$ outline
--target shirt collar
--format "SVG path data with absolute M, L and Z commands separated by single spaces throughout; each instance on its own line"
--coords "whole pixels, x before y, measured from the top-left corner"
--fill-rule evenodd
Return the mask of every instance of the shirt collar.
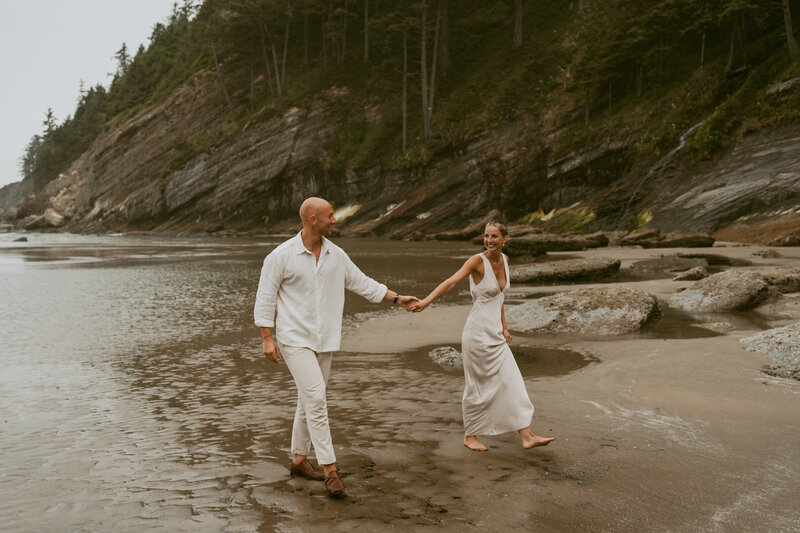
M 299 255 L 305 253 L 314 254 L 306 248 L 302 240 L 302 230 L 294 237 L 295 241 L 294 245 L 295 253 Z M 324 237 L 322 237 L 321 251 L 320 255 L 322 256 L 330 253 L 330 247 L 328 239 Z

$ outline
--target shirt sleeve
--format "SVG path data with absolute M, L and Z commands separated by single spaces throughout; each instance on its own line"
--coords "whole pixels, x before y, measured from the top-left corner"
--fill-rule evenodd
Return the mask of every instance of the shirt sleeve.
M 345 288 L 357 294 L 374 303 L 378 303 L 382 301 L 386 295 L 387 289 L 386 285 L 379 283 L 365 275 L 352 261 L 345 253 Z
M 277 294 L 282 276 L 283 264 L 279 253 L 272 251 L 265 259 L 262 267 L 260 279 L 257 291 L 254 309 L 254 319 L 256 327 L 274 327 L 275 323 L 275 318 Z

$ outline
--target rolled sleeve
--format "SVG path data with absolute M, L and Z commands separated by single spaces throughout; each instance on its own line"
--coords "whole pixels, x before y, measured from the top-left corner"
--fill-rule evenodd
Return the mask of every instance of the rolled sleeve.
M 379 283 L 365 275 L 352 261 L 349 257 L 346 257 L 345 274 L 345 288 L 363 297 L 373 303 L 380 303 L 384 298 L 388 289 L 386 285 Z
M 254 319 L 256 327 L 275 327 L 275 320 L 277 295 L 280 284 L 282 273 L 282 263 L 279 255 L 273 252 L 266 257 L 263 264 L 254 307 Z

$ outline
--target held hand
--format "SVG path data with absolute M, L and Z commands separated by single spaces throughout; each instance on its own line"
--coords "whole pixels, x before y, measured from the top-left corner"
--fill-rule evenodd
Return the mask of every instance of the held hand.
M 414 296 L 404 296 L 398 296 L 398 304 L 408 311 L 410 311 L 410 307 L 416 304 L 420 300 Z
M 407 307 L 407 310 L 411 312 L 420 312 L 424 310 L 429 304 L 430 303 L 423 300 L 419 301 L 419 299 L 417 302 Z
M 274 363 L 278 363 L 282 356 L 278 347 L 276 343 L 270 338 L 268 339 L 264 339 L 263 344 L 263 351 L 266 358 Z
M 508 329 L 504 327 L 503 331 L 503 335 L 507 343 L 507 344 L 511 344 L 512 338 L 512 337 Z

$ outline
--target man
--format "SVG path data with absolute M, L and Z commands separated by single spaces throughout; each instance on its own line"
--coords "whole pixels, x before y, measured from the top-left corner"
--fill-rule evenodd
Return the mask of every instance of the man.
M 343 250 L 327 239 L 335 222 L 334 212 L 330 203 L 323 199 L 312 197 L 301 203 L 300 214 L 303 229 L 299 234 L 281 244 L 264 259 L 254 310 L 255 324 L 261 329 L 264 356 L 275 364 L 283 359 L 293 377 L 298 390 L 298 403 L 294 421 L 291 444 L 293 459 L 290 465 L 290 474 L 314 480 L 324 480 L 326 488 L 332 497 L 344 495 L 344 486 L 337 472 L 327 413 L 326 388 L 333 352 L 340 348 L 344 289 L 352 291 L 375 303 L 386 300 L 405 307 L 419 300 L 413 296 L 402 296 L 363 274 Z M 307 458 L 312 444 L 325 473 L 315 470 Z M 277 331 L 273 338 L 272 327 Z

